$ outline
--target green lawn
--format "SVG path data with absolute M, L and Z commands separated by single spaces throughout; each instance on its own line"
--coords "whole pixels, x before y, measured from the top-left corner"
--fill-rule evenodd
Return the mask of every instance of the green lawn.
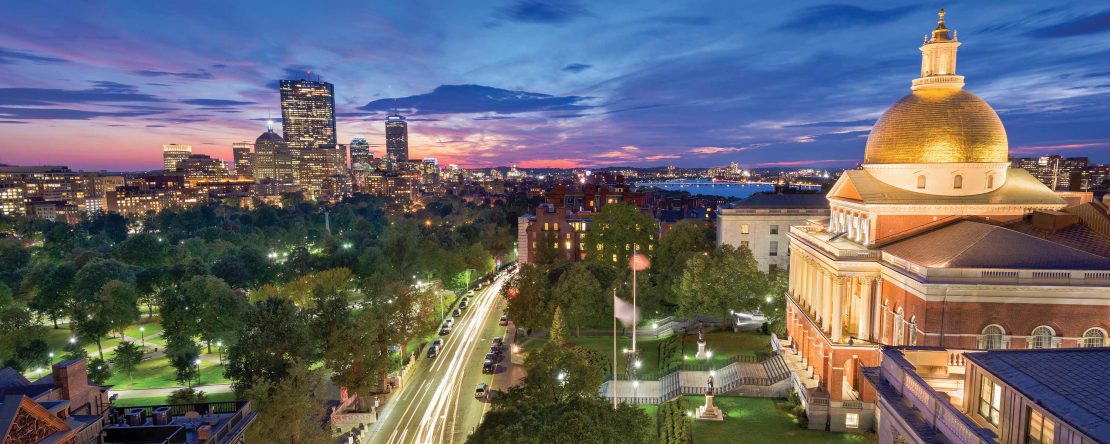
M 131 378 L 121 372 L 116 371 L 106 384 L 118 390 L 172 387 L 181 385 L 175 380 L 175 371 L 167 358 L 163 357 L 158 359 L 144 361 L 137 366 L 133 373 Z M 201 361 L 201 375 L 199 385 L 220 384 L 230 383 L 223 375 L 224 366 L 211 362 Z
M 117 407 L 142 406 L 162 405 L 166 403 L 167 397 L 136 397 L 132 398 L 118 398 L 114 404 Z M 206 393 L 206 398 L 208 402 L 236 401 L 237 399 L 233 392 L 221 392 L 219 393 Z
M 160 316 L 155 316 L 149 320 L 143 315 L 140 322 L 129 326 L 125 331 L 126 336 L 133 338 L 140 344 L 145 334 L 147 345 L 156 344 L 159 346 L 164 346 L 164 342 L 160 335 L 163 331 Z M 145 330 L 140 331 L 140 327 Z
M 788 442 L 794 444 L 812 444 L 841 443 L 866 444 L 878 442 L 875 434 L 834 433 L 800 428 L 794 418 L 785 411 L 785 400 L 766 398 L 732 397 L 716 396 L 713 403 L 722 410 L 725 415 L 724 422 L 694 421 L 693 431 L 694 443 L 699 444 L 730 443 L 761 443 Z M 692 407 L 704 406 L 705 401 L 704 396 L 686 396 Z
M 734 355 L 753 355 L 770 350 L 770 336 L 756 333 L 736 333 L 724 331 L 705 333 L 706 350 L 713 353 L 712 360 L 722 366 L 730 362 Z M 694 334 L 685 336 L 684 359 L 693 360 L 697 352 L 697 336 Z

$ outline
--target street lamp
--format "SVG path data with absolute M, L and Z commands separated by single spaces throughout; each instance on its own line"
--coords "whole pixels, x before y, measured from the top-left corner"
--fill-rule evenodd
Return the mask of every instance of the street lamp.
M 77 341 L 76 337 L 72 336 L 68 339 L 69 344 L 74 344 L 74 346 L 77 342 Z
M 219 359 L 221 366 L 222 364 L 222 347 L 223 345 L 222 340 L 218 340 L 216 343 L 219 355 Z
M 201 379 L 201 366 L 200 368 L 201 363 L 201 359 L 198 357 L 195 361 L 195 362 L 197 369 L 197 385 L 200 385 Z
M 142 344 L 142 345 L 145 349 L 145 326 L 141 326 L 140 329 Z

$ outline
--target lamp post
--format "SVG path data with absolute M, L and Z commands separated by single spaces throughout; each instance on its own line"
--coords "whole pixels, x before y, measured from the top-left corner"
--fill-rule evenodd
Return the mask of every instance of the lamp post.
M 201 370 L 200 363 L 201 365 L 201 360 L 199 357 L 195 360 L 195 364 L 197 368 L 197 385 L 200 385 L 201 379 Z
M 216 343 L 219 355 L 219 361 L 222 366 L 222 344 L 223 346 L 222 340 L 218 340 L 217 343 Z
M 142 344 L 142 345 L 145 349 L 145 326 L 141 326 L 140 329 Z

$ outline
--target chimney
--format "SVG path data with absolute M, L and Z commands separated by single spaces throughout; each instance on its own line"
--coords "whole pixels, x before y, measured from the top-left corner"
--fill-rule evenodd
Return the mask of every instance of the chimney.
M 90 388 L 88 378 L 86 358 L 78 358 L 71 360 L 60 362 L 52 366 L 52 373 L 55 387 L 59 390 L 61 398 L 70 401 L 70 411 L 77 414 L 94 414 L 89 405 L 89 396 Z

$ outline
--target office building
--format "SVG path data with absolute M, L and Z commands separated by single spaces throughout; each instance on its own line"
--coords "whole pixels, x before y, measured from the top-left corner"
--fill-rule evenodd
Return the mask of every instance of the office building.
M 1050 188 L 1059 191 L 1088 191 L 1092 183 L 1090 176 L 1093 170 L 1090 166 L 1088 157 L 1064 157 L 1057 154 L 1031 158 L 1014 158 L 1010 160 L 1011 166 L 1024 169 Z
M 963 89 L 964 78 L 956 74 L 956 49 L 960 44 L 945 26 L 943 12 L 936 28 L 921 48 L 921 76 L 913 80 L 911 92 L 893 105 L 877 120 L 868 138 L 862 168 L 844 172 L 827 194 L 830 218 L 789 228 L 790 267 L 785 320 L 788 335 L 784 355 L 794 372 L 793 384 L 806 402 L 809 428 L 835 430 L 868 430 L 874 426 L 876 393 L 864 387 L 861 368 L 887 366 L 881 354 L 882 347 L 921 346 L 967 349 L 1031 349 L 1077 347 L 1104 341 L 1110 312 L 1110 240 L 1096 231 L 1110 224 L 1105 212 L 1079 210 L 1095 204 L 1090 202 L 1073 206 L 1023 169 L 1010 168 L 1006 130 L 991 105 Z
M 337 144 L 334 96 L 333 85 L 326 82 L 306 80 L 280 80 L 280 90 L 284 139 L 291 149 L 304 149 L 323 144 Z
M 370 150 L 370 146 L 366 139 L 361 136 L 355 136 L 351 141 L 349 146 L 351 167 L 358 165 L 368 166 L 373 162 L 374 157 Z
M 825 218 L 829 216 L 828 202 L 823 194 L 813 193 L 758 193 L 747 198 L 724 205 L 717 211 L 717 244 L 750 249 L 762 271 L 773 272 L 787 269 L 789 265 L 789 227 L 796 225 L 804 225 L 810 220 Z
M 253 178 L 253 174 L 251 168 L 251 160 L 253 145 L 249 142 L 237 142 L 232 144 L 233 158 L 235 165 L 235 175 L 240 178 Z
M 269 122 L 266 132 L 262 133 L 255 141 L 252 159 L 252 172 L 255 180 L 261 181 L 267 179 L 285 183 L 290 183 L 294 181 L 292 160 L 292 155 L 287 145 L 282 137 L 273 131 L 272 122 Z
M 421 165 L 422 182 L 427 185 L 435 184 L 439 182 L 439 175 L 438 160 L 435 158 L 424 158 Z
M 187 158 L 178 163 L 177 171 L 184 174 L 187 181 L 193 183 L 197 181 L 217 181 L 230 179 L 230 174 L 227 165 L 221 160 L 202 154 L 192 154 Z
M 395 161 L 405 161 L 409 160 L 408 134 L 407 120 L 402 116 L 395 114 L 387 117 L 385 123 L 386 145 L 386 156 L 391 157 Z
M 191 146 L 187 145 L 172 144 L 163 145 L 163 171 L 170 172 L 176 171 L 179 163 L 183 160 L 187 159 L 191 153 Z

